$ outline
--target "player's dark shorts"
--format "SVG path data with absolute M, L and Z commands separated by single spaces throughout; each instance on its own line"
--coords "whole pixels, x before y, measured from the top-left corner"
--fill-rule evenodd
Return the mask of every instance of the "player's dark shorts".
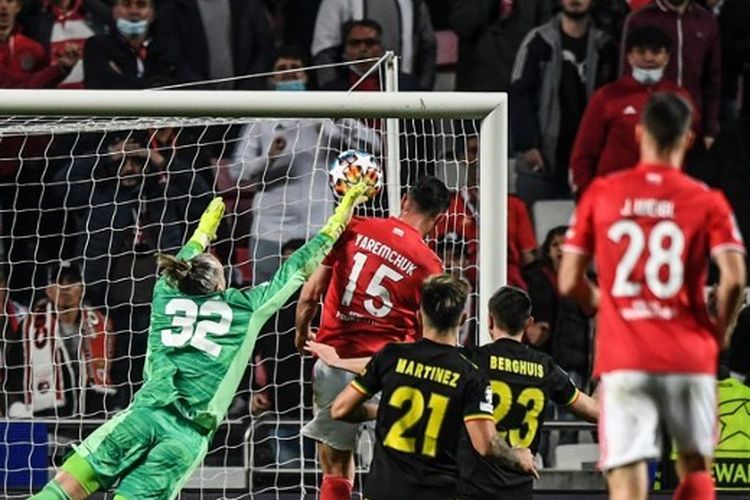
M 94 470 L 102 489 L 109 489 L 120 478 L 117 493 L 129 499 L 169 499 L 174 498 L 206 454 L 208 445 L 208 433 L 186 420 L 173 409 L 132 405 L 101 426 L 76 447 L 76 452 L 89 463 Z

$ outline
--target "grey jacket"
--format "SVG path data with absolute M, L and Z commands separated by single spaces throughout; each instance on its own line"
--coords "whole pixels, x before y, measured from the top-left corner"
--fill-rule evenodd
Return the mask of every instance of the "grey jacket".
M 559 90 L 563 64 L 559 14 L 547 23 L 534 29 L 526 36 L 519 49 L 513 68 L 510 96 L 510 115 L 512 135 L 515 150 L 521 152 L 537 147 L 542 153 L 545 163 L 545 174 L 551 174 L 557 169 L 556 160 L 557 145 L 560 129 L 561 110 L 559 98 Z M 612 80 L 615 75 L 617 53 L 615 44 L 607 34 L 592 25 L 589 32 L 587 49 L 585 83 L 587 95 L 589 99 L 596 88 Z M 522 170 L 524 165 L 518 165 Z
M 514 12 L 506 19 L 501 19 L 499 9 L 500 0 L 450 0 L 449 26 L 459 35 L 458 66 L 456 72 L 456 90 L 477 91 L 508 91 L 515 57 L 525 35 L 533 29 L 551 18 L 553 9 L 556 4 L 555 0 L 524 0 L 514 2 Z
M 371 19 L 377 21 L 383 27 L 383 49 L 392 50 L 401 57 L 399 70 L 416 78 L 421 89 L 431 90 L 435 81 L 436 67 L 436 41 L 428 9 L 422 0 L 323 0 L 318 11 L 311 50 L 315 64 L 323 64 L 341 61 L 342 48 L 341 29 L 344 23 L 351 20 Z M 323 87 L 336 77 L 336 72 L 330 69 L 318 71 L 319 86 Z

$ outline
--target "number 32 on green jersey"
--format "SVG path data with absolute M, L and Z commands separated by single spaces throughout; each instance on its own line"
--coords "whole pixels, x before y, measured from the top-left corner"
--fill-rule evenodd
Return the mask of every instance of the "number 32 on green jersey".
M 199 306 L 192 300 L 185 298 L 174 298 L 165 305 L 165 314 L 172 317 L 171 327 L 161 330 L 161 340 L 164 346 L 177 348 L 181 348 L 188 344 L 197 349 L 206 353 L 215 358 L 219 356 L 221 350 L 221 346 L 209 339 L 206 335 L 222 336 L 228 333 L 232 322 L 233 314 L 230 306 L 224 302 L 217 300 L 208 300 Z

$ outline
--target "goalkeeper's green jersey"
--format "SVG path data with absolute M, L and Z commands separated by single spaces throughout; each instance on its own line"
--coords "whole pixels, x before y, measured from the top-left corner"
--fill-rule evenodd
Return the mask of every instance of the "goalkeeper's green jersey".
M 318 234 L 285 262 L 270 281 L 245 291 L 231 289 L 204 296 L 188 295 L 171 286 L 164 277 L 159 279 L 154 288 L 146 364 L 144 370 L 144 384 L 135 397 L 134 404 L 152 406 L 172 405 L 185 417 L 208 431 L 214 431 L 222 420 L 233 398 L 251 356 L 258 333 L 268 318 L 278 311 L 320 264 L 333 245 L 333 240 L 325 234 Z M 201 244 L 192 242 L 183 247 L 177 257 L 188 260 L 202 252 Z

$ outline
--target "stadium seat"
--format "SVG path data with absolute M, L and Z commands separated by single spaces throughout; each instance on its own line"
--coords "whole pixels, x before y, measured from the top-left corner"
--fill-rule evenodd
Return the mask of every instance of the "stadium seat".
M 533 206 L 533 211 L 532 215 L 536 229 L 535 235 L 540 245 L 544 240 L 547 233 L 555 227 L 568 224 L 574 208 L 574 202 L 571 200 L 546 200 L 536 202 Z
M 598 444 L 566 444 L 564 445 L 558 445 L 555 449 L 555 468 L 561 470 L 580 470 L 589 469 L 598 461 L 599 455 Z

